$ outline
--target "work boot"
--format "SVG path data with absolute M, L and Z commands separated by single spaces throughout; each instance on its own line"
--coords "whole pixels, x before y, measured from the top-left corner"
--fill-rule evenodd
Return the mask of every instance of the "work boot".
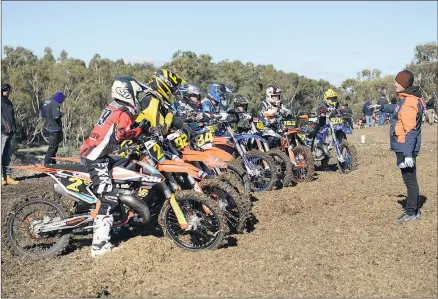
M 91 256 L 94 258 L 103 255 L 108 252 L 112 251 L 114 246 L 109 242 L 110 238 L 110 233 L 112 225 L 114 220 L 112 215 L 97 215 L 94 221 L 93 228 L 93 239 L 91 249 Z
M 10 185 L 14 185 L 19 184 L 19 181 L 17 181 L 14 179 L 9 175 L 7 175 L 6 178 L 6 184 Z
M 3 186 L 7 184 L 6 180 L 2 177 L 2 186 Z

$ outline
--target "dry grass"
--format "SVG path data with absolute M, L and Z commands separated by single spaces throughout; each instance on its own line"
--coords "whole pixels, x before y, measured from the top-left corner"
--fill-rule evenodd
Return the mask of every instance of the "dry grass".
M 422 209 L 422 218 L 419 222 L 397 225 L 394 220 L 401 212 L 401 204 L 406 192 L 400 174 L 395 165 L 395 154 L 388 152 L 387 127 L 360 130 L 350 139 L 356 143 L 360 160 L 359 169 L 351 174 L 317 173 L 318 180 L 292 188 L 258 194 L 254 209 L 258 221 L 253 232 L 237 236 L 237 246 L 199 253 L 189 253 L 175 247 L 168 240 L 151 236 L 135 237 L 123 243 L 121 249 L 98 260 L 89 258 L 89 247 L 85 246 L 56 259 L 36 262 L 18 260 L 2 247 L 2 297 L 94 297 L 98 296 L 123 297 L 437 297 L 437 130 L 425 125 L 423 131 L 423 148 L 417 163 L 421 193 L 426 199 Z M 48 178 L 26 180 L 19 185 L 2 188 L 2 216 L 4 216 L 10 203 L 18 198 L 32 195 L 47 187 Z M 357 144 L 360 134 L 367 134 L 367 144 Z

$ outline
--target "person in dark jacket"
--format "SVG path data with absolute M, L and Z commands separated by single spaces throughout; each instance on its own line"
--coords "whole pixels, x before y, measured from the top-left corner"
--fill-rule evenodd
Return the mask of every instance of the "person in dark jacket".
M 435 121 L 435 100 L 432 96 L 426 103 L 425 106 L 426 108 L 428 121 L 429 125 L 433 125 Z
M 384 125 L 385 119 L 386 121 L 387 113 L 381 110 L 379 112 L 379 120 L 378 125 L 380 126 Z M 388 104 L 388 101 L 386 97 L 386 94 L 382 93 L 382 95 L 377 104 L 381 106 Z
M 60 92 L 56 92 L 51 99 L 45 102 L 42 108 L 41 112 L 41 116 L 45 119 L 44 126 L 45 134 L 48 138 L 49 145 L 44 161 L 44 165 L 51 164 L 56 164 L 56 160 L 51 158 L 56 156 L 59 146 L 63 139 L 62 123 L 61 119 L 63 114 L 60 110 L 60 104 L 62 104 L 65 99 L 64 93 Z
M 362 111 L 365 116 L 366 122 L 366 127 L 370 127 L 374 126 L 373 112 L 374 110 L 373 108 L 369 108 L 372 104 L 370 99 L 367 99 L 363 106 L 363 107 Z
M 348 105 L 348 103 L 347 102 L 342 110 L 342 112 L 343 118 L 346 124 L 353 130 L 353 123 L 352 119 L 353 117 L 353 113 L 351 109 Z
M 407 193 L 406 206 L 403 214 L 398 218 L 398 222 L 402 223 L 410 221 L 415 221 L 420 219 L 419 202 L 420 201 L 419 188 L 416 173 L 417 168 L 416 163 L 416 158 L 419 153 L 421 145 L 422 107 L 420 102 L 421 94 L 419 87 L 413 86 L 414 76 L 411 71 L 405 70 L 398 73 L 395 79 L 395 86 L 398 97 L 397 104 L 388 104 L 381 106 L 381 110 L 391 114 L 390 137 L 390 149 L 396 153 L 397 165 L 401 170 L 402 176 L 407 189 Z M 377 107 L 380 105 L 372 105 Z
M 12 150 L 12 140 L 16 131 L 15 113 L 13 105 L 9 98 L 12 87 L 10 84 L 2 84 L 1 109 L 1 153 L 2 185 L 10 184 L 13 185 L 18 184 L 18 181 L 14 180 L 11 176 L 12 173 L 9 167 L 11 162 Z

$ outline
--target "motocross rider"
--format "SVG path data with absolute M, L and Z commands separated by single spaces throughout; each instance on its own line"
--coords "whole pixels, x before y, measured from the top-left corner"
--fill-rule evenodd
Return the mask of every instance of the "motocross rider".
M 330 88 L 324 94 L 324 99 L 320 106 L 316 110 L 318 121 L 317 123 L 313 125 L 313 129 L 309 128 L 308 133 L 308 138 L 313 138 L 318 131 L 322 127 L 326 124 L 326 116 L 329 116 L 335 110 L 339 108 L 338 95 L 334 90 Z M 331 157 L 327 145 L 321 143 L 317 143 L 317 147 L 324 152 L 327 157 Z
M 241 95 L 236 95 L 232 101 L 233 103 L 233 107 L 235 108 L 231 108 L 226 112 L 230 115 L 235 116 L 228 119 L 230 120 L 234 120 L 229 122 L 235 123 L 237 124 L 237 128 L 240 133 L 242 133 L 242 131 L 246 131 L 251 128 L 251 124 L 250 122 L 252 119 L 252 114 L 247 112 L 249 101 L 247 98 Z
M 187 82 L 175 74 L 165 69 L 159 69 L 152 76 L 149 85 L 150 89 L 147 90 L 145 96 L 140 102 L 141 111 L 136 119 L 137 124 L 147 119 L 152 127 L 156 127 L 156 132 L 166 135 L 172 123 L 173 117 L 176 112 L 172 107 L 176 100 L 175 95 L 181 85 Z
M 233 92 L 233 90 L 223 84 L 214 83 L 209 85 L 208 93 L 208 97 L 204 98 L 201 102 L 202 106 L 202 112 L 209 114 L 217 114 L 226 113 L 227 101 L 224 94 Z
M 178 101 L 174 105 L 177 112 L 183 119 L 200 121 L 199 120 L 203 119 L 204 113 L 202 112 L 201 97 L 203 92 L 199 85 L 193 83 L 189 83 L 182 86 L 179 90 L 180 94 L 183 97 Z
M 332 111 L 339 108 L 338 95 L 333 89 L 329 89 L 325 92 L 324 97 L 324 99 L 321 105 L 317 108 L 316 113 L 317 111 L 319 125 L 321 126 L 325 125 L 326 121 L 326 115 L 330 114 Z
M 277 124 L 277 117 L 281 115 L 285 117 L 289 116 L 291 113 L 289 109 L 285 108 L 285 106 L 281 104 L 281 95 L 283 91 L 276 85 L 269 85 L 266 90 L 266 96 L 264 100 L 260 103 L 261 116 L 266 127 L 275 130 L 273 131 L 278 131 Z M 267 139 L 269 145 L 271 145 L 275 138 L 270 136 Z
M 112 102 L 104 108 L 91 133 L 80 148 L 81 162 L 84 166 L 89 174 L 94 187 L 94 193 L 100 201 L 97 206 L 97 215 L 94 220 L 93 229 L 93 239 L 91 249 L 91 256 L 96 257 L 104 254 L 112 250 L 113 246 L 110 242 L 110 232 L 114 219 L 111 211 L 118 205 L 118 197 L 111 180 L 111 170 L 114 160 L 108 155 L 117 148 L 119 143 L 123 140 L 128 140 L 134 138 L 147 131 L 149 127 L 145 122 L 135 129 L 130 129 L 134 122 L 134 117 L 139 110 L 139 105 L 138 96 L 140 92 L 144 91 L 148 88 L 132 77 L 126 76 L 120 76 L 115 78 L 111 90 Z

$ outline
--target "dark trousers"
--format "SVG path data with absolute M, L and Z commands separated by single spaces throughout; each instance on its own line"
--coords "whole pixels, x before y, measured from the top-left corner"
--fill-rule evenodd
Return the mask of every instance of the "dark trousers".
M 11 174 L 11 170 L 9 166 L 11 162 L 12 150 L 12 142 L 13 136 L 6 135 L 2 133 L 1 136 L 1 163 L 2 177 L 6 179 L 6 175 L 10 175 Z
M 353 123 L 351 118 L 348 118 L 344 117 L 344 124 L 351 128 L 353 131 Z
M 63 139 L 63 132 L 61 131 L 50 132 L 46 130 L 45 134 L 48 138 L 49 146 L 46 155 L 45 154 L 44 164 L 55 164 L 57 161 L 51 158 L 56 156 L 59 146 Z
M 114 160 L 108 157 L 102 157 L 93 161 L 85 158 L 81 158 L 81 162 L 84 166 L 89 174 L 92 182 L 93 187 L 93 191 L 100 200 L 101 204 L 100 208 L 98 212 L 99 215 L 110 215 L 112 211 L 118 204 L 118 198 L 116 190 L 113 189 L 111 170 L 114 164 Z
M 416 158 L 414 157 L 415 162 L 414 167 L 410 168 L 402 168 L 401 171 L 404 182 L 407 188 L 407 197 L 406 201 L 407 201 L 405 209 L 406 214 L 413 215 L 417 213 L 419 209 L 420 196 L 419 193 L 419 187 L 416 174 Z M 403 162 L 405 158 L 403 153 L 396 153 L 397 161 L 397 165 Z

